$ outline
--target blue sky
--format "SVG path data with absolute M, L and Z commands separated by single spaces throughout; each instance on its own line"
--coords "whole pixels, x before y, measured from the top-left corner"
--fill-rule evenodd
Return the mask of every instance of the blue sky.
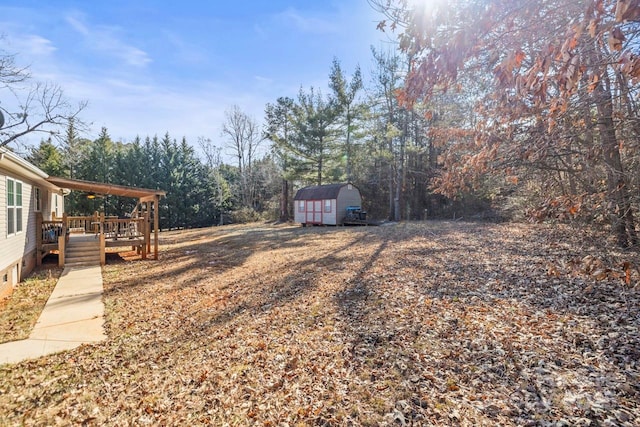
M 167 131 L 175 138 L 186 137 L 193 146 L 201 135 L 219 141 L 225 110 L 235 104 L 261 122 L 265 104 L 283 96 L 295 97 L 300 87 L 316 86 L 326 91 L 332 58 L 336 56 L 349 76 L 358 63 L 366 76 L 371 68 L 370 46 L 384 46 L 385 36 L 375 29 L 379 16 L 365 0 L 188 1 L 113 0 L 109 1 L 3 0 L 0 6 L 0 33 L 5 37 L 0 42 L 4 51 L 17 54 L 16 63 L 29 66 L 34 80 L 58 83 L 71 101 L 87 100 L 90 104 L 80 117 L 91 125 L 86 137 L 94 139 L 102 126 L 106 126 L 113 140 L 131 141 L 135 136 L 162 135 Z

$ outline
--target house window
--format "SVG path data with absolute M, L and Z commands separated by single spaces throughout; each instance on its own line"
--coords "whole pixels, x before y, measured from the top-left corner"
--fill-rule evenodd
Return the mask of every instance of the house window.
M 58 199 L 58 195 L 56 194 L 54 195 L 55 205 L 55 216 L 58 217 L 60 216 L 59 212 Z
M 298 212 L 302 212 L 301 213 L 305 212 L 305 202 L 304 200 L 300 200 L 298 206 Z
M 331 200 L 324 200 L 324 213 L 331 213 L 332 211 L 332 205 Z
M 40 188 L 36 187 L 34 187 L 34 211 L 39 212 L 41 211 L 41 195 Z
M 7 178 L 7 234 L 9 235 L 21 232 L 23 228 L 22 219 L 22 182 Z

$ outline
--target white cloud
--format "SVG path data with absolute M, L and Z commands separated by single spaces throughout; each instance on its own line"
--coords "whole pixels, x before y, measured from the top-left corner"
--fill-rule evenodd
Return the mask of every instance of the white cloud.
M 267 85 L 273 83 L 273 79 L 271 78 L 258 75 L 257 75 L 253 77 L 258 83 Z
M 86 24 L 84 16 L 78 13 L 73 13 L 66 16 L 65 20 L 71 27 L 74 30 L 82 36 L 88 48 L 118 58 L 128 65 L 136 67 L 144 67 L 152 61 L 149 55 L 143 50 L 127 43 L 122 40 L 122 28 L 115 26 L 92 25 Z
M 79 14 L 75 13 L 66 16 L 65 21 L 76 31 L 81 34 L 85 36 L 89 36 L 89 31 L 86 25 L 82 22 L 82 18 Z
M 293 8 L 288 8 L 281 12 L 277 16 L 277 18 L 287 24 L 294 27 L 298 30 L 307 33 L 319 34 L 338 33 L 340 29 L 335 20 L 331 19 L 331 17 L 313 16 L 306 16 L 299 11 Z
M 113 52 L 127 63 L 134 66 L 141 67 L 145 66 L 152 61 L 148 54 L 144 51 L 140 49 L 133 47 L 122 45 L 119 48 L 117 45 L 113 47 Z
M 165 38 L 172 55 L 179 59 L 182 63 L 197 64 L 211 60 L 204 51 L 196 45 L 188 42 L 182 37 L 176 33 L 168 31 L 164 31 Z
M 20 40 L 16 45 L 20 52 L 35 56 L 45 56 L 50 54 L 57 50 L 52 41 L 40 36 L 36 35 L 27 35 Z
M 89 107 L 81 114 L 81 118 L 91 122 L 88 138 L 95 139 L 102 126 L 107 128 L 112 139 L 130 142 L 138 134 L 141 138 L 157 135 L 161 137 L 168 131 L 172 138 L 180 139 L 184 136 L 191 145 L 196 145 L 198 137 L 203 136 L 219 141 L 220 130 L 224 119 L 224 110 L 235 104 L 240 105 L 243 110 L 250 114 L 256 114 L 259 121 L 262 117 L 265 100 L 251 93 L 234 93 L 231 89 L 214 82 L 202 82 L 180 86 L 137 84 L 131 79 L 118 79 L 108 78 L 101 80 L 84 77 L 63 82 L 66 92 L 72 99 L 90 99 Z

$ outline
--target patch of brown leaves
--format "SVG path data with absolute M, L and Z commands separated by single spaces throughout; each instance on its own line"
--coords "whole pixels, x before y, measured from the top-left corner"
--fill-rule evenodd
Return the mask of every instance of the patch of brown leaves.
M 161 260 L 111 263 L 104 270 L 108 342 L 0 369 L 0 424 L 68 424 L 162 425 L 185 424 L 241 425 L 640 425 L 639 332 L 638 255 L 615 251 L 602 236 L 540 225 L 497 225 L 439 222 L 400 224 L 386 227 L 324 228 L 248 225 L 162 233 Z M 607 274 L 594 274 L 595 264 Z
M 0 302 L 0 343 L 24 339 L 29 336 L 61 273 L 62 269 L 47 263 L 33 271 L 29 277 L 19 284 L 10 296 Z

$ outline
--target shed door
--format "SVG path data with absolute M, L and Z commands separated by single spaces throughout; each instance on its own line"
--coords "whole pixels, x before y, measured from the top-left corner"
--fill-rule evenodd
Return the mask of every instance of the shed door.
M 306 208 L 306 223 L 321 224 L 322 222 L 322 202 L 318 200 L 308 200 Z

